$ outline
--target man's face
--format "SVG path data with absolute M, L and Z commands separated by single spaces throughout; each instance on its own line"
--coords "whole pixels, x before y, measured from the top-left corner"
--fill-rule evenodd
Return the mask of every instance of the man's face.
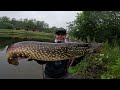
M 59 41 L 64 41 L 66 37 L 66 35 L 60 34 L 58 35 L 56 35 L 56 39 Z

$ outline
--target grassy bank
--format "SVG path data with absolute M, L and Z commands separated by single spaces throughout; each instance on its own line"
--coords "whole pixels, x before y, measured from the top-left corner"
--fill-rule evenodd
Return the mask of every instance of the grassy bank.
M 73 76 L 84 79 L 116 79 L 120 78 L 120 49 L 118 45 L 116 44 L 115 43 L 114 47 L 110 45 L 106 42 L 103 47 L 101 52 L 98 54 L 94 55 L 90 55 L 90 56 L 83 59 L 78 65 L 74 67 L 70 67 L 69 70 L 69 71 Z
M 18 38 L 22 39 L 26 38 L 31 39 L 42 39 L 40 40 L 45 39 L 46 39 L 50 40 L 54 38 L 53 34 L 52 33 L 48 33 L 35 31 L 34 32 L 32 31 L 18 30 L 12 30 L 4 29 L 0 29 L 0 38 Z
M 27 31 L 23 30 L 12 30 L 4 29 L 0 29 L 0 48 L 3 48 L 7 45 L 13 44 L 13 43 L 21 41 L 34 41 L 49 42 L 53 42 L 54 38 L 53 34 L 54 35 L 55 34 L 50 33 L 40 32 Z

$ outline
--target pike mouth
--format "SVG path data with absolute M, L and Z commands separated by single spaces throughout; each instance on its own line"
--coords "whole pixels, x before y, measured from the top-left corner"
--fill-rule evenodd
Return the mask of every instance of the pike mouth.
M 9 58 L 8 61 L 8 63 L 16 66 L 19 65 L 18 59 L 16 58 L 12 59 L 14 58 Z

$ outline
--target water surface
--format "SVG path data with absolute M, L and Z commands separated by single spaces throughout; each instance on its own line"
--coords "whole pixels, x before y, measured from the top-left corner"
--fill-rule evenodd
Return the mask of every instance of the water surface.
M 42 79 L 43 77 L 42 65 L 41 65 L 34 61 L 27 61 L 27 59 L 25 59 L 19 60 L 19 65 L 17 66 L 15 66 L 11 64 L 9 64 L 6 58 L 6 54 L 4 53 L 6 53 L 6 49 L 8 45 L 4 46 L 3 48 L 3 45 L 1 49 L 0 47 L 0 79 Z

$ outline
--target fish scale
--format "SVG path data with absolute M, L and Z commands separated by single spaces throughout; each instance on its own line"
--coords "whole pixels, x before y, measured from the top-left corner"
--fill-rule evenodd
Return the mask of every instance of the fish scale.
M 8 47 L 6 51 L 6 55 L 8 60 L 11 59 L 11 60 L 15 60 L 19 57 L 24 58 L 24 57 L 35 60 L 46 61 L 57 61 L 69 59 L 74 58 L 80 57 L 90 52 L 91 48 L 93 51 L 96 50 L 99 46 L 100 48 L 101 44 L 97 44 L 99 45 L 93 48 L 93 45 L 92 44 L 84 43 L 57 43 L 40 42 L 36 41 L 21 41 L 23 42 L 18 42 Z M 13 47 L 14 49 L 14 50 L 12 49 Z M 24 56 L 21 55 L 23 54 Z

